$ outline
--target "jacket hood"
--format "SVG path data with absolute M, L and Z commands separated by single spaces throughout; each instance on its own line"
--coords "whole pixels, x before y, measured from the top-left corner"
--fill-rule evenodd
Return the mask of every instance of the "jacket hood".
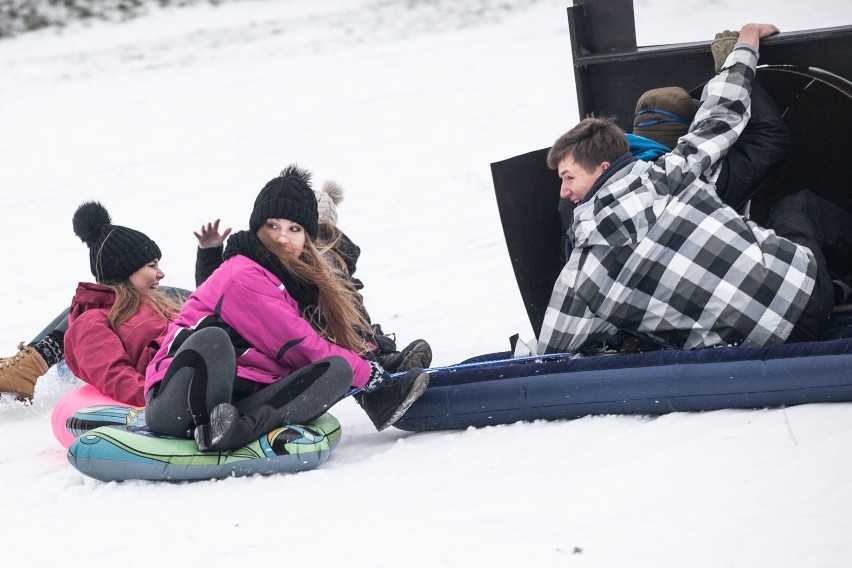
M 86 282 L 80 282 L 78 286 L 73 299 L 69 315 L 69 324 L 82 314 L 91 309 L 103 309 L 110 310 L 115 301 L 116 295 L 112 288 L 98 284 Z

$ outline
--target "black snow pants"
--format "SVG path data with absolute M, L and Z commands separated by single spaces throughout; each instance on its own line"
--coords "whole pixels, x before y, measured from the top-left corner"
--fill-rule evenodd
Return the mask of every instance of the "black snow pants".
M 352 382 L 353 372 L 347 361 L 341 357 L 332 356 L 308 365 L 275 382 L 248 393 L 243 389 L 235 388 L 235 381 L 241 386 L 252 382 L 236 377 L 236 360 L 234 350 L 227 332 L 219 328 L 211 327 L 198 330 L 186 340 L 176 352 L 162 381 L 149 390 L 146 402 L 146 421 L 151 430 L 163 434 L 183 438 L 192 438 L 196 424 L 207 424 L 213 408 L 222 403 L 231 403 L 236 407 L 240 415 L 226 449 L 235 449 L 254 441 L 264 434 L 283 425 L 305 423 L 321 415 L 346 394 Z

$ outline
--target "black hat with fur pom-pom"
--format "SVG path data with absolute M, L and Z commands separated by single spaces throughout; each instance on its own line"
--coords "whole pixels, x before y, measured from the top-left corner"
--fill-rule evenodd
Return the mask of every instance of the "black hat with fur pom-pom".
M 311 173 L 293 164 L 287 167 L 282 171 L 280 176 L 272 179 L 263 187 L 256 198 L 250 220 L 250 230 L 255 233 L 268 219 L 286 219 L 301 225 L 312 238 L 316 240 L 318 233 L 318 215 L 317 200 L 310 184 Z
M 129 228 L 112 224 L 108 211 L 98 202 L 86 202 L 79 206 L 73 217 L 72 222 L 74 233 L 90 248 L 90 269 L 99 284 L 111 284 L 124 281 L 140 268 L 152 261 L 163 257 L 156 243 L 143 233 Z

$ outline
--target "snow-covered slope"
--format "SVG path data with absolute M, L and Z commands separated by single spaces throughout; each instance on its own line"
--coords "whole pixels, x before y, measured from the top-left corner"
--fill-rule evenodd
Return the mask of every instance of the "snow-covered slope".
M 192 287 L 195 246 L 192 231 L 211 218 L 244 229 L 257 190 L 291 161 L 313 169 L 317 180 L 335 178 L 347 189 L 339 223 L 364 250 L 358 270 L 371 316 L 404 342 L 423 336 L 434 346 L 436 364 L 449 364 L 480 353 L 507 349 L 510 334 L 532 335 L 512 274 L 491 186 L 489 163 L 546 146 L 577 121 L 564 0 L 358 1 L 279 0 L 152 10 L 149 16 L 124 23 L 75 25 L 62 32 L 43 30 L 0 42 L 0 162 L 2 169 L 0 316 L 0 355 L 10 355 L 68 304 L 78 280 L 89 280 L 87 249 L 70 231 L 74 208 L 86 199 L 101 199 L 118 223 L 145 231 L 164 249 L 165 284 Z M 76 383 L 53 370 L 39 382 L 33 406 L 0 400 L 0 484 L 4 489 L 1 557 L 8 566 L 68 566 L 202 562 L 211 566 L 271 562 L 287 565 L 419 566 L 480 564 L 498 566 L 844 566 L 852 562 L 848 515 L 852 501 L 852 404 L 813 405 L 784 409 L 643 417 L 600 417 L 432 434 L 376 433 L 351 399 L 333 410 L 345 427 L 342 444 L 322 469 L 297 475 L 184 484 L 98 483 L 73 471 L 49 429 L 51 405 Z M 750 21 L 773 21 L 784 31 L 852 23 L 852 5 L 842 0 L 818 0 L 805 7 L 792 0 L 700 1 L 636 0 L 639 41 L 644 44 L 704 40 Z

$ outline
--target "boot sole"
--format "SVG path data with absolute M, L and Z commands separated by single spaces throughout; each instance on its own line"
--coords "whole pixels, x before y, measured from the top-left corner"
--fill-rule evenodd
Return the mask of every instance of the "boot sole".
M 411 350 L 401 361 L 395 372 L 400 372 L 409 370 L 415 368 L 428 368 L 432 360 L 432 351 L 428 343 L 423 342 L 418 348 Z
M 200 452 L 215 451 L 217 446 L 226 436 L 231 430 L 239 417 L 239 413 L 235 407 L 228 403 L 221 403 L 211 411 L 209 424 L 200 425 L 196 427 L 194 436 L 196 444 Z
M 425 391 L 429 383 L 429 375 L 423 371 L 417 378 L 408 394 L 403 401 L 387 421 L 386 421 L 376 430 L 381 431 L 391 426 L 398 421 Z
M 226 436 L 232 429 L 239 417 L 239 412 L 234 406 L 228 403 L 223 403 L 216 406 L 212 411 L 210 424 L 211 428 L 211 447 L 216 447 Z
M 0 390 L 0 395 L 4 395 L 13 396 L 16 401 L 26 404 L 31 404 L 34 394 L 27 394 L 16 391 L 4 390 Z

